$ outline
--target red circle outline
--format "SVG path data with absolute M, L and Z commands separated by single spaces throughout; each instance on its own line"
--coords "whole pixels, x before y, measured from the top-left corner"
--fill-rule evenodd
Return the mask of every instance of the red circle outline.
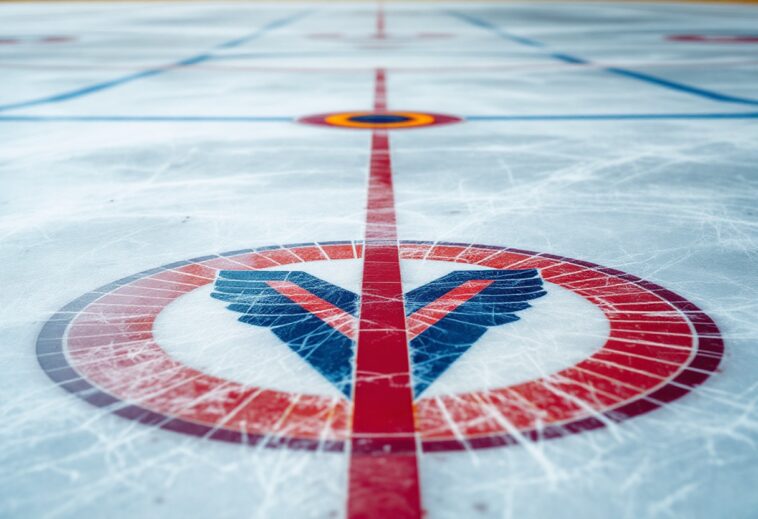
M 361 242 L 328 242 L 244 250 L 174 263 L 125 278 L 87 294 L 64 307 L 46 323 L 38 338 L 37 351 L 40 364 L 53 381 L 85 400 L 121 416 L 170 430 L 223 441 L 326 450 L 342 450 L 349 435 L 349 402 L 311 395 L 297 395 L 246 386 L 202 374 L 171 359 L 152 339 L 153 321 L 166 305 L 194 289 L 212 282 L 217 269 L 254 269 L 319 260 L 361 259 Z M 602 309 L 612 326 L 606 345 L 588 358 L 557 374 L 504 388 L 417 401 L 418 430 L 425 452 L 510 445 L 524 439 L 549 439 L 596 428 L 646 413 L 686 394 L 718 368 L 724 347 L 715 323 L 691 302 L 658 285 L 616 270 L 559 256 L 493 246 L 401 241 L 401 258 L 473 263 L 492 268 L 539 268 L 543 279 L 581 295 Z M 381 438 L 394 451 L 400 451 L 408 438 Z M 258 423 L 247 421 L 252 412 Z M 288 420 L 279 420 L 286 411 Z

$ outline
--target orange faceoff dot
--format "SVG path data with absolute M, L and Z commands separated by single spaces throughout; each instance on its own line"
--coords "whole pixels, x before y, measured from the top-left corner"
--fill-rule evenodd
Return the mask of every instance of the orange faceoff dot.
M 353 129 L 402 129 L 415 128 L 460 122 L 461 118 L 448 115 L 406 111 L 354 111 L 350 112 L 342 112 L 309 116 L 299 119 L 300 123 Z

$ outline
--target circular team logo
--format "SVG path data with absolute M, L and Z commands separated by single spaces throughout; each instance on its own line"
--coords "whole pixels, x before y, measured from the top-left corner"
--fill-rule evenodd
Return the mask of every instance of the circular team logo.
M 399 111 L 366 111 L 344 112 L 314 115 L 301 118 L 299 122 L 309 124 L 355 129 L 404 129 L 425 127 L 459 122 L 463 119 L 449 115 L 417 112 Z
M 54 382 L 83 399 L 123 417 L 165 429 L 211 439 L 269 446 L 341 450 L 350 437 L 352 366 L 356 340 L 359 298 L 350 269 L 361 269 L 362 242 L 326 242 L 238 251 L 177 262 L 127 277 L 88 293 L 64 307 L 46 323 L 36 344 L 39 363 Z M 500 446 L 523 441 L 548 439 L 598 428 L 654 410 L 686 394 L 718 368 L 723 348 L 719 330 L 709 317 L 689 301 L 664 288 L 621 271 L 555 255 L 485 245 L 401 242 L 400 252 L 404 283 L 407 331 L 415 398 L 416 432 L 426 452 Z

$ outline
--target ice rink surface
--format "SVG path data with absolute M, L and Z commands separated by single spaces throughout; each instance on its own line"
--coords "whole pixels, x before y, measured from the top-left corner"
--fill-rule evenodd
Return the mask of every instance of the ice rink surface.
M 723 353 L 706 351 L 707 368 L 692 368 L 700 378 L 667 402 L 643 394 L 656 408 L 638 415 L 602 414 L 593 401 L 573 403 L 605 426 L 547 440 L 543 428 L 564 405 L 518 398 L 512 405 L 531 416 L 532 434 L 504 414 L 493 418 L 516 442 L 479 448 L 464 431 L 465 417 L 444 415 L 463 448 L 433 449 L 424 411 L 415 410 L 416 454 L 420 474 L 407 484 L 419 490 L 425 518 L 749 518 L 758 516 L 758 268 L 758 6 L 638 3 L 202 3 L 52 3 L 0 4 L 0 284 L 2 291 L 0 313 L 0 518 L 141 517 L 376 518 L 382 505 L 395 506 L 396 517 L 421 517 L 411 504 L 374 503 L 370 494 L 387 501 L 387 487 L 355 472 L 348 437 L 329 429 L 315 448 L 269 448 L 265 437 L 247 441 L 249 424 L 225 407 L 217 424 L 202 434 L 187 434 L 115 413 L 132 403 L 146 407 L 135 387 L 165 395 L 169 382 L 139 363 L 143 350 L 127 350 L 130 370 L 103 356 L 119 339 L 100 341 L 89 358 L 76 357 L 76 324 L 92 307 L 66 305 L 111 283 L 170 263 L 169 274 L 188 268 L 175 262 L 233 251 L 316 242 L 353 251 L 337 265 L 328 249 L 318 260 L 279 261 L 265 272 L 301 270 L 332 284 L 334 294 L 367 294 L 361 247 L 369 258 L 373 238 L 394 243 L 395 215 L 403 289 L 408 307 L 413 291 L 452 271 L 485 270 L 482 262 L 454 267 L 434 255 L 435 244 L 456 243 L 455 257 L 464 258 L 478 244 L 535 251 L 602 265 L 653 283 L 652 294 L 674 293 L 703 312 L 681 311 L 690 326 L 659 341 L 701 333 L 701 344 L 723 338 Z M 341 413 L 350 400 L 267 328 L 247 325 L 214 296 L 223 286 L 212 280 L 164 300 L 152 326 L 153 338 L 167 357 L 238 388 L 257 387 L 321 399 Z M 556 283 L 543 270 L 544 292 L 511 324 L 492 328 L 423 391 L 423 400 L 445 407 L 447 397 L 512 387 L 568 369 L 601 349 L 609 335 L 608 309 Z M 315 114 L 374 110 L 446 114 L 462 120 L 435 126 L 376 131 L 297 122 Z M 63 368 L 46 364 L 51 330 L 80 375 L 104 363 L 85 389 L 56 377 Z M 242 431 L 242 440 L 215 441 L 221 422 Z M 288 423 L 291 405 L 266 428 Z M 175 416 L 198 402 L 183 401 L 167 415 Z M 150 313 L 135 301 L 125 312 Z M 377 478 L 394 467 L 391 454 Z M 264 420 L 254 407 L 247 421 Z M 696 323 L 715 322 L 703 334 Z

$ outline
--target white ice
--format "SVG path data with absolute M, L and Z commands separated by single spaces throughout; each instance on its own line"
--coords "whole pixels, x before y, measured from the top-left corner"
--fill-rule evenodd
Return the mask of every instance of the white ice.
M 116 279 L 166 263 L 213 253 L 275 244 L 362 239 L 369 133 L 299 125 L 290 121 L 122 121 L 111 117 L 263 116 L 288 117 L 372 107 L 374 68 L 387 68 L 389 107 L 467 116 L 544 116 L 618 114 L 746 114 L 758 112 L 758 106 L 720 101 L 604 72 L 602 67 L 620 67 L 736 97 L 758 100 L 758 45 L 701 44 L 666 41 L 671 34 L 757 34 L 758 10 L 752 6 L 632 3 L 387 3 L 387 40 L 374 40 L 374 4 L 116 3 L 0 4 L 0 36 L 24 41 L 0 47 L 0 353 L 0 518 L 136 517 L 343 518 L 348 457 L 343 454 L 248 448 L 156 430 L 97 409 L 55 386 L 38 366 L 33 347 L 41 326 L 53 312 L 79 296 Z M 401 239 L 493 244 L 560 254 L 623 270 L 678 292 L 714 317 L 723 334 L 727 351 L 720 370 L 702 386 L 668 406 L 613 427 L 556 440 L 498 449 L 424 455 L 421 461 L 423 500 L 429 519 L 478 518 L 752 518 L 758 509 L 757 261 L 758 257 L 758 118 L 715 119 L 491 120 L 391 133 L 391 145 Z M 310 14 L 236 48 L 215 50 L 218 58 L 65 100 L 5 110 L 1 106 L 52 96 L 182 60 L 302 10 Z M 523 46 L 444 13 L 448 10 L 470 13 L 515 34 L 545 42 L 547 50 Z M 546 333 L 546 351 L 525 347 L 513 362 L 553 371 L 559 336 Z M 571 65 L 548 57 L 550 51 L 581 56 L 593 65 Z M 594 345 L 582 340 L 558 358 L 560 366 Z M 71 35 L 72 43 L 34 43 L 34 36 Z M 310 34 L 342 32 L 342 40 L 313 39 Z M 417 39 L 422 31 L 448 33 L 450 38 Z M 600 331 L 591 327 L 575 332 L 591 341 Z M 236 366 L 248 380 L 263 375 Z M 291 384 L 309 384 L 294 372 Z

